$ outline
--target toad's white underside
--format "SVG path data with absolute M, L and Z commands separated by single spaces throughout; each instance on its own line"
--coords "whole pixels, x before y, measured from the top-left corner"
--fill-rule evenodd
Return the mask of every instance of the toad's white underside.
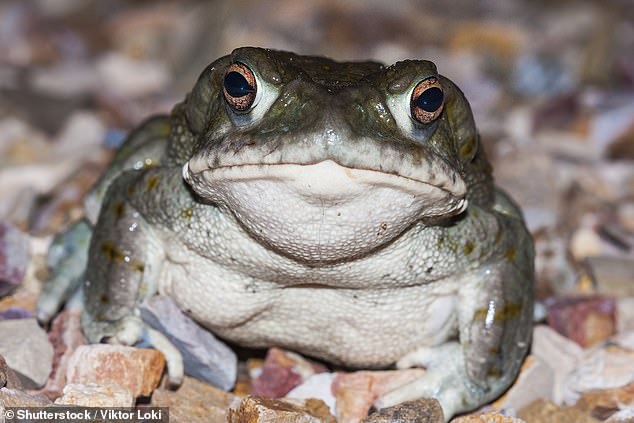
M 393 239 L 418 220 L 438 216 L 448 216 L 461 212 L 466 206 L 464 182 L 460 179 L 450 182 L 449 177 L 439 173 L 431 183 L 373 170 L 347 168 L 339 165 L 330 159 L 314 164 L 244 165 L 207 169 L 191 161 L 184 169 L 184 177 L 198 193 L 232 212 L 238 220 L 252 235 L 286 255 L 306 262 L 321 263 L 348 259 L 366 253 Z

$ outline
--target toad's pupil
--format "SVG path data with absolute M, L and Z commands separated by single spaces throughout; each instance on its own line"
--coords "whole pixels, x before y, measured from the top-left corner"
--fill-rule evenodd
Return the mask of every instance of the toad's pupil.
M 415 104 L 418 107 L 427 112 L 434 112 L 439 109 L 442 104 L 443 100 L 443 93 L 441 89 L 437 87 L 431 87 L 420 94 L 420 96 L 416 99 Z
M 224 83 L 224 87 L 228 94 L 232 97 L 242 97 L 254 92 L 256 91 L 249 83 L 245 77 L 241 74 L 237 72 L 230 72 L 225 76 Z

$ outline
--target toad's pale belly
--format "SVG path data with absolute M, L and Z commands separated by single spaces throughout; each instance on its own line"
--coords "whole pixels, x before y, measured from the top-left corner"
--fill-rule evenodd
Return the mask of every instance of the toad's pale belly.
M 440 344 L 456 334 L 457 322 L 455 284 L 448 279 L 422 285 L 377 289 L 344 289 L 327 286 L 321 281 L 285 287 L 277 283 L 257 281 L 224 269 L 207 260 L 197 259 L 186 264 L 168 264 L 164 269 L 159 291 L 170 296 L 192 317 L 215 334 L 242 345 L 260 347 L 275 345 L 288 348 L 333 362 L 352 366 L 372 367 L 389 365 L 407 353 L 423 346 Z

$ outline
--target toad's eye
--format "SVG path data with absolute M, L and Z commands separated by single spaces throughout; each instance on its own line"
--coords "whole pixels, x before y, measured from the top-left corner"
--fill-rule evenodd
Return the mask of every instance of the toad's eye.
M 441 114 L 444 103 L 444 94 L 438 78 L 432 77 L 419 82 L 417 86 L 413 90 L 410 103 L 412 117 L 417 121 L 424 124 L 432 122 Z
M 256 98 L 257 88 L 256 79 L 254 73 L 244 64 L 238 62 L 231 65 L 228 69 L 224 79 L 224 96 L 230 107 L 236 111 L 241 112 L 249 110 L 253 105 Z

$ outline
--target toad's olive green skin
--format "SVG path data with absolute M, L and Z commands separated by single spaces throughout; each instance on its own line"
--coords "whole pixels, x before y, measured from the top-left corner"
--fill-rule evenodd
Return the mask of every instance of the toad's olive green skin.
M 447 418 L 492 400 L 513 382 L 530 342 L 533 296 L 533 245 L 517 207 L 493 185 L 491 170 L 479 141 L 469 105 L 460 90 L 428 61 L 403 61 L 387 67 L 377 63 L 340 62 L 256 48 L 241 48 L 209 65 L 185 100 L 169 116 L 153 117 L 132 133 L 87 201 L 87 214 L 93 229 L 85 278 L 84 331 L 93 343 L 109 337 L 123 343 L 136 343 L 145 328 L 136 311 L 139 302 L 157 292 L 171 296 L 187 314 L 217 335 L 250 347 L 281 346 L 335 363 L 355 367 L 426 366 L 425 376 L 378 399 L 378 408 L 426 395 L 439 398 Z M 258 94 L 254 108 L 235 113 L 224 98 L 223 83 L 228 66 L 239 61 L 255 73 Z M 438 119 L 423 125 L 412 118 L 410 99 L 415 85 L 430 77 L 438 77 L 444 93 L 444 107 Z M 178 355 L 171 358 L 173 378 L 179 378 Z

